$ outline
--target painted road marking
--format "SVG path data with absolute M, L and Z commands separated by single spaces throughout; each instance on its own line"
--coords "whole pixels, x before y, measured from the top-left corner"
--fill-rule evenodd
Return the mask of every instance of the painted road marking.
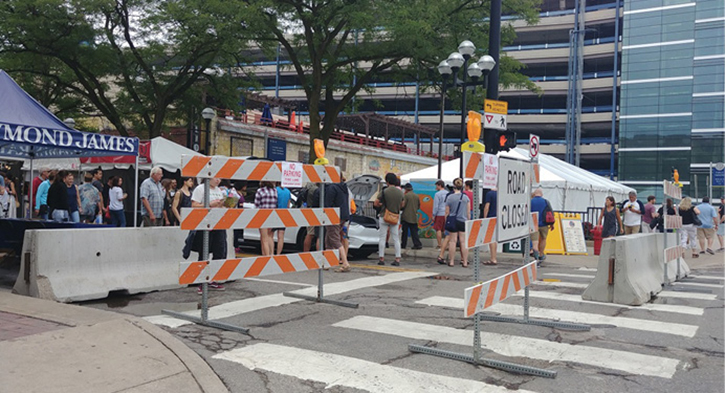
M 577 270 L 584 271 L 592 271 L 596 272 L 598 270 L 595 268 L 589 268 L 585 267 L 581 267 Z
M 314 286 L 316 287 L 318 285 L 303 283 L 289 282 L 285 281 L 268 279 L 264 279 L 256 277 L 249 277 L 251 278 L 246 278 L 243 280 L 250 281 L 262 282 L 271 283 L 282 284 L 299 286 L 310 287 Z
M 680 361 L 676 359 L 635 353 L 631 352 L 557 342 L 495 333 L 481 332 L 482 348 L 510 357 L 525 357 L 552 362 L 571 362 L 620 371 L 631 374 L 653 376 L 665 378 L 672 378 Z M 459 329 L 443 326 L 364 316 L 358 316 L 337 323 L 332 326 L 399 336 L 419 340 L 429 340 L 465 346 L 470 350 L 473 334 L 472 330 Z
M 544 276 L 560 277 L 581 278 L 589 279 L 593 279 L 596 277 L 592 275 L 571 274 L 559 273 L 545 273 Z
M 252 370 L 259 369 L 304 380 L 311 380 L 327 384 L 325 389 L 341 386 L 371 392 L 403 393 L 414 392 L 434 392 L 438 393 L 461 392 L 480 392 L 507 393 L 511 391 L 504 387 L 472 380 L 433 374 L 380 364 L 351 357 L 285 346 L 263 343 L 259 343 L 214 355 L 213 358 L 234 362 Z M 517 392 L 530 393 L 526 390 L 517 390 Z
M 700 275 L 689 275 L 688 278 L 702 279 L 705 280 L 717 280 L 721 281 L 725 280 L 725 277 L 723 276 L 718 276 Z M 683 283 L 686 282 L 688 281 L 683 281 Z
M 235 316 L 259 310 L 303 301 L 302 299 L 287 297 L 280 293 L 250 298 L 221 304 L 209 308 L 209 319 L 216 320 Z M 435 272 L 403 272 L 377 276 L 367 277 L 324 285 L 324 295 L 329 296 L 403 281 L 437 275 Z M 193 323 L 188 321 L 162 316 L 143 317 L 150 322 L 171 327 L 177 327 Z M 290 292 L 309 296 L 317 296 L 317 285 Z M 200 310 L 194 310 L 183 313 L 191 316 L 200 317 Z
M 698 329 L 698 326 L 624 317 L 612 316 L 555 309 L 550 309 L 535 307 L 529 307 L 529 317 L 588 324 L 611 324 L 623 328 L 690 337 L 694 337 Z M 457 298 L 434 296 L 415 302 L 418 304 L 459 309 L 463 309 L 463 303 Z M 485 311 L 497 312 L 505 315 L 523 317 L 524 306 L 500 303 L 490 306 Z
M 675 285 L 693 286 L 697 287 L 714 288 L 722 288 L 725 286 L 718 284 L 709 284 L 693 282 L 686 281 L 684 282 L 676 282 L 672 283 Z
M 690 315 L 702 316 L 705 313 L 703 308 L 675 305 L 651 303 L 646 303 L 640 306 L 634 306 L 611 303 L 607 303 L 583 300 L 580 295 L 573 295 L 549 291 L 540 291 L 530 290 L 530 297 L 537 298 L 573 302 L 619 308 L 624 308 L 634 310 L 642 310 L 685 314 Z M 523 297 L 523 295 L 517 294 L 518 297 Z
M 709 300 L 716 300 L 717 296 L 718 295 L 712 294 L 692 293 L 688 292 L 662 291 L 655 295 L 661 297 L 682 298 L 686 299 Z M 586 289 L 589 285 L 589 284 L 567 282 L 551 282 L 537 281 L 532 285 L 550 286 L 572 288 Z
M 360 264 L 352 264 L 351 262 L 350 266 L 356 268 L 383 271 L 396 272 L 418 272 L 423 271 L 420 269 L 413 269 L 403 268 L 388 266 L 366 265 Z

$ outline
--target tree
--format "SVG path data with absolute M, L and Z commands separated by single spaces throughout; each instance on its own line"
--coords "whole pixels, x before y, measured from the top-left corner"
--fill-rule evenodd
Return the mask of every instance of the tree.
M 201 104 L 200 85 L 208 84 L 219 87 L 213 93 L 216 101 L 237 100 L 236 88 L 244 81 L 216 69 L 217 64 L 237 64 L 240 60 L 236 55 L 246 43 L 244 26 L 245 2 L 241 0 L 8 0 L 0 3 L 0 65 L 17 78 L 23 87 L 34 91 L 42 102 L 60 112 L 67 111 L 75 106 L 77 112 L 96 111 L 109 120 L 121 135 L 128 136 L 129 124 L 142 136 L 154 137 L 159 135 L 168 120 L 183 117 L 178 111 L 190 99 Z
M 480 46 L 488 41 L 486 18 L 490 2 L 469 0 L 393 0 L 384 2 L 372 0 L 249 0 L 251 11 L 259 17 L 254 20 L 250 29 L 255 32 L 257 41 L 261 46 L 270 47 L 280 44 L 303 86 L 308 101 L 310 121 L 310 161 L 314 160 L 313 138 L 321 138 L 327 143 L 333 131 L 338 114 L 348 107 L 354 96 L 376 77 L 383 73 L 398 75 L 420 75 L 421 70 L 430 70 L 464 39 L 469 39 Z M 504 13 L 519 15 L 531 23 L 537 19 L 537 0 L 511 0 L 504 3 Z M 505 84 L 514 84 L 532 88 L 533 84 L 519 74 L 515 75 L 518 69 L 515 60 L 507 59 L 502 70 L 501 81 Z M 505 40 L 513 38 L 513 28 L 508 25 L 502 35 Z

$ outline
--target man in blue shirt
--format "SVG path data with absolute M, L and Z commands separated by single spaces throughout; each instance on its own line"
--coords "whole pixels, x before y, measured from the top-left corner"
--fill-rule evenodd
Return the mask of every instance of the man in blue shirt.
M 531 201 L 531 213 L 538 212 L 538 231 L 531 234 L 531 240 L 533 247 L 533 254 L 535 259 L 539 261 L 539 263 L 545 259 L 545 255 L 544 251 L 546 246 L 546 241 L 548 234 L 550 228 L 546 225 L 545 218 L 545 210 L 549 202 L 543 198 L 543 191 L 541 188 L 537 188 L 533 194 L 534 196 Z
M 281 186 L 281 183 L 277 183 L 277 208 L 284 209 L 289 208 L 290 198 L 291 200 L 291 194 L 290 190 L 286 188 Z M 275 228 L 277 235 L 277 247 L 276 254 L 279 255 L 282 253 L 284 242 L 285 227 Z
M 696 206 L 700 212 L 698 217 L 702 224 L 701 226 L 697 228 L 697 236 L 700 246 L 701 254 L 707 253 L 714 255 L 712 248 L 714 240 L 715 233 L 718 227 L 718 214 L 714 207 L 709 202 L 709 197 L 706 196 L 702 198 L 702 203 Z M 707 248 L 704 247 L 707 239 Z
M 487 192 L 485 197 L 484 212 L 484 217 L 489 218 L 496 217 L 497 211 L 497 194 L 496 187 Z M 483 263 L 486 265 L 497 265 L 497 242 L 493 242 L 489 244 L 489 248 L 491 259 Z

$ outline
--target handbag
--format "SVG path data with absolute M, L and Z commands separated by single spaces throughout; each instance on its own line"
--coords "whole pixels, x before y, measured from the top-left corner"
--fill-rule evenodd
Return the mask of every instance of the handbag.
M 451 232 L 456 232 L 458 231 L 457 226 L 457 218 L 463 198 L 462 199 L 462 195 L 459 199 L 459 203 L 458 203 L 456 211 L 454 215 L 448 215 L 445 222 L 445 230 Z
M 388 224 L 391 225 L 397 225 L 399 222 L 399 213 L 393 213 L 387 209 L 387 207 L 385 204 L 385 197 L 384 192 L 386 191 L 382 191 L 382 200 L 384 212 L 383 215 L 383 221 Z
M 694 210 L 691 209 L 692 219 L 694 226 L 702 226 L 702 223 L 698 216 L 698 215 L 695 214 Z

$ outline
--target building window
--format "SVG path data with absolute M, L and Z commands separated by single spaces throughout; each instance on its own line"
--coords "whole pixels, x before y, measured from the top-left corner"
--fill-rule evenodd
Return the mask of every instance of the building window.
M 231 136 L 230 139 L 230 157 L 247 157 L 253 155 L 253 140 L 244 138 L 235 137 Z
M 346 171 L 346 167 L 347 159 L 345 158 L 340 157 L 336 157 L 334 161 L 334 165 L 340 168 L 341 171 Z

